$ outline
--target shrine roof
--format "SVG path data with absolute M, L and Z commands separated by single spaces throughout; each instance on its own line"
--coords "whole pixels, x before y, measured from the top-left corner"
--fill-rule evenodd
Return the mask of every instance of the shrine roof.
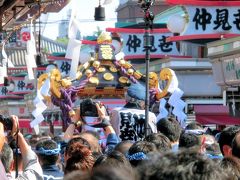
M 7 30 L 10 28 L 12 28 L 20 22 L 24 22 L 28 19 L 28 15 L 33 16 L 36 18 L 40 17 L 39 16 L 39 6 L 37 1 L 33 0 L 4 0 L 0 1 L 0 10 L 1 8 L 0 14 L 1 22 L 0 26 L 2 30 Z M 56 2 L 57 1 L 41 0 L 41 5 L 42 13 L 53 12 L 58 12 L 64 7 L 68 4 L 69 0 L 60 0 Z

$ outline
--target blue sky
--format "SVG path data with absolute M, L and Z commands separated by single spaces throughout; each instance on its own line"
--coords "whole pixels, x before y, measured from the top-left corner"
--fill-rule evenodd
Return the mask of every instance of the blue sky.
M 106 21 L 100 22 L 94 21 L 94 15 L 95 7 L 97 7 L 100 1 L 96 0 L 71 0 L 71 2 L 64 8 L 58 13 L 51 13 L 48 15 L 47 24 L 45 27 L 43 34 L 45 36 L 54 40 L 57 37 L 58 33 L 58 23 L 59 23 L 61 19 L 66 19 L 67 15 L 67 11 L 73 7 L 77 7 L 78 17 L 79 21 L 82 26 L 81 27 L 81 31 L 82 35 L 90 35 L 95 31 L 97 30 L 97 26 L 98 26 L 103 30 L 107 27 L 114 27 L 116 21 L 117 15 L 115 11 L 118 6 L 119 2 L 118 0 L 112 0 L 113 2 L 112 3 L 105 6 L 104 5 L 105 9 Z M 41 18 L 42 21 L 46 21 L 46 19 L 42 17 Z M 102 0 L 103 4 L 104 0 Z

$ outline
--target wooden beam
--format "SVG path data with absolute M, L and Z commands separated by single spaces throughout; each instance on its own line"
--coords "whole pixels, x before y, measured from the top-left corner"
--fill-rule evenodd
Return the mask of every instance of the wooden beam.
M 14 24 L 17 20 L 18 19 L 20 18 L 29 11 L 30 8 L 27 6 L 23 6 L 21 7 L 17 6 L 16 8 L 18 9 L 15 11 L 15 15 L 14 13 L 5 20 L 7 21 L 4 21 L 4 26 L 3 24 L 2 29 L 6 30 L 8 28 Z
M 11 10 L 12 10 L 12 9 L 15 5 L 21 1 L 22 0 L 8 0 L 4 2 L 3 6 L 0 7 L 0 14 L 4 14 L 6 11 Z

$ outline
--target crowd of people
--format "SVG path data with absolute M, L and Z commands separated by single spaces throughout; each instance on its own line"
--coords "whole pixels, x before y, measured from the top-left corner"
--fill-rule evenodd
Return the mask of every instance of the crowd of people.
M 4 129 L 4 124 L 0 123 L 0 150 L 1 154 L 0 171 L 0 179 L 39 180 L 57 180 L 61 179 L 68 180 L 127 180 L 173 180 L 177 179 L 182 180 L 209 180 L 213 179 L 224 180 L 240 179 L 240 126 L 230 126 L 219 132 L 212 132 L 196 122 L 190 123 L 182 128 L 176 118 L 172 117 L 157 120 L 155 116 L 151 114 L 151 119 L 149 123 L 149 134 L 145 136 L 142 128 L 145 120 L 141 115 L 144 114 L 144 99 L 142 95 L 143 92 L 139 88 L 134 94 L 133 89 L 129 88 L 125 106 L 117 109 L 108 115 L 104 106 L 100 103 L 96 103 L 96 108 L 98 112 L 98 122 L 91 126 L 103 129 L 106 139 L 106 143 L 104 146 L 99 143 L 100 138 L 98 133 L 94 131 L 80 131 L 86 123 L 78 110 L 65 132 L 63 136 L 57 136 L 53 137 L 46 135 L 37 135 L 25 136 L 21 133 L 17 116 L 11 116 L 12 122 L 12 127 L 7 135 Z

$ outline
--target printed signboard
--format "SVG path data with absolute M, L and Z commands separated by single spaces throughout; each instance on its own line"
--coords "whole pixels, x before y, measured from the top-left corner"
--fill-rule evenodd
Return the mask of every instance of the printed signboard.
M 236 34 L 240 34 L 240 8 L 238 7 L 234 7 L 214 6 L 184 6 L 187 12 L 188 18 L 189 21 L 185 30 L 181 35 L 185 35 L 204 34 L 227 33 Z

